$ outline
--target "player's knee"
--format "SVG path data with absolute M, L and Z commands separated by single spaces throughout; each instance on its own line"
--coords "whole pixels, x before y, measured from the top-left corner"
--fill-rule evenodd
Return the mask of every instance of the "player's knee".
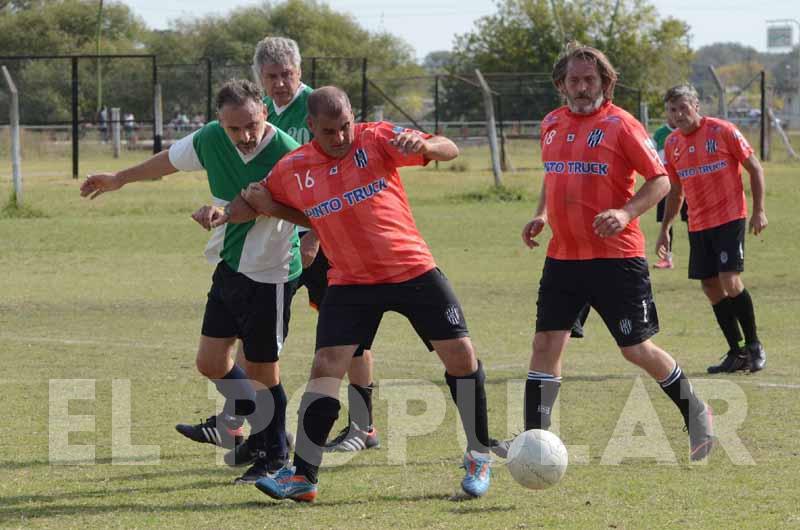
M 215 359 L 210 356 L 199 353 L 196 359 L 196 366 L 199 373 L 209 379 L 219 379 L 224 377 L 229 370 L 227 364 L 227 359 Z

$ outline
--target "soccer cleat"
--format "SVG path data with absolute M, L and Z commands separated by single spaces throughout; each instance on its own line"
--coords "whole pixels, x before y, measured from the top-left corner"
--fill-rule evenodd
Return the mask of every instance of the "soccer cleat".
M 244 442 L 244 433 L 243 426 L 240 420 L 233 416 L 221 414 L 216 416 L 211 416 L 204 421 L 196 425 L 184 424 L 177 424 L 175 427 L 179 433 L 192 440 L 201 443 L 207 443 L 228 449 L 232 449 Z
M 674 264 L 672 259 L 672 255 L 670 252 L 666 257 L 661 259 L 654 264 L 654 268 L 659 269 L 674 269 Z
M 766 353 L 761 343 L 757 341 L 746 345 L 745 350 L 749 358 L 749 363 L 750 373 L 762 370 L 765 366 L 766 362 Z
M 258 459 L 266 461 L 268 455 L 265 449 L 256 447 L 262 440 L 257 440 L 251 435 L 243 443 L 224 455 L 224 460 L 227 465 L 233 467 L 243 466 L 254 463 Z
M 497 456 L 504 459 L 508 458 L 508 453 L 511 444 L 516 436 L 516 434 L 509 439 L 505 440 L 490 439 L 490 450 Z
M 271 462 L 267 462 L 261 459 L 257 459 L 247 471 L 242 475 L 234 480 L 234 484 L 253 484 L 259 479 L 269 476 L 273 476 L 283 471 L 288 463 L 288 460 L 278 460 Z
M 377 430 L 373 427 L 367 431 L 361 430 L 355 422 L 351 422 L 350 426 L 343 428 L 336 437 L 325 445 L 324 452 L 354 452 L 369 449 L 376 449 L 380 447 L 380 441 L 377 434 Z
M 256 447 L 264 442 L 262 437 L 255 437 L 251 434 L 246 440 L 235 448 L 224 455 L 224 460 L 227 465 L 232 467 L 236 467 L 254 463 L 257 459 L 268 460 L 268 452 L 263 448 Z M 292 450 L 294 446 L 294 438 L 292 434 L 287 431 L 285 434 L 288 451 Z
M 462 490 L 468 495 L 472 497 L 481 497 L 487 493 L 490 485 L 491 477 L 491 457 L 489 453 L 482 453 L 473 450 L 465 453 L 463 462 L 463 466 L 467 472 L 461 483 Z
M 274 475 L 258 479 L 255 483 L 257 489 L 274 499 L 279 500 L 290 499 L 296 502 L 313 502 L 317 494 L 317 485 L 309 481 L 306 477 L 295 475 L 293 468 L 285 468 Z
M 687 429 L 689 433 L 690 445 L 690 459 L 693 461 L 699 461 L 705 459 L 712 450 L 714 441 L 713 430 L 713 412 L 710 406 L 698 400 L 694 410 L 690 412 L 689 422 Z
M 709 374 L 726 373 L 732 373 L 738 371 L 744 371 L 748 369 L 749 365 L 749 360 L 745 352 L 730 350 L 719 364 L 710 366 L 706 369 Z

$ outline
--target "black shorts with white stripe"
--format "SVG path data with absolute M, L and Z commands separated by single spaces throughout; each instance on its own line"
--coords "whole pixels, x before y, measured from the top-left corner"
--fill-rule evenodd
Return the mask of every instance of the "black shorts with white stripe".
M 243 274 L 232 270 L 225 262 L 221 261 L 214 272 L 211 288 L 208 295 L 202 327 L 202 336 L 217 338 L 239 337 L 242 341 L 244 354 L 246 359 L 251 362 L 276 362 L 288 333 L 291 310 L 291 301 L 297 289 L 297 280 L 276 284 L 256 282 Z

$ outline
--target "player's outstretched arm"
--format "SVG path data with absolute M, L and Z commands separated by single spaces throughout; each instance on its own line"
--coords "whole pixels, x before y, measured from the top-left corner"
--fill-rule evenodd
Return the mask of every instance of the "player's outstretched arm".
M 751 191 L 753 199 L 753 211 L 751 216 L 749 229 L 756 236 L 767 227 L 768 221 L 765 212 L 764 195 L 765 197 L 765 181 L 763 168 L 754 153 L 748 159 L 743 162 L 743 165 L 748 172 L 750 176 Z
M 662 175 L 646 181 L 632 198 L 620 209 L 609 209 L 598 214 L 593 221 L 593 227 L 596 235 L 603 237 L 610 237 L 618 234 L 634 219 L 657 204 L 660 200 L 666 196 L 670 189 L 670 183 L 667 175 Z
M 443 136 L 436 136 L 426 139 L 416 132 L 410 131 L 397 134 L 389 143 L 400 151 L 405 154 L 421 154 L 430 160 L 443 161 L 449 161 L 455 159 L 459 154 L 458 148 L 454 142 Z
M 81 196 L 94 199 L 105 192 L 114 191 L 129 183 L 144 180 L 151 180 L 174 173 L 178 171 L 169 160 L 169 151 L 162 151 L 142 163 L 120 171 L 111 173 L 100 173 L 89 175 L 81 185 L 80 190 Z

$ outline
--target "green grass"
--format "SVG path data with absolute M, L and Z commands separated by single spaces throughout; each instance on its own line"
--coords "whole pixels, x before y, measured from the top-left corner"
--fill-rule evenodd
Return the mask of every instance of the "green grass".
M 682 227 L 676 229 L 676 271 L 652 272 L 662 330 L 655 340 L 674 354 L 718 412 L 718 427 L 733 430 L 756 465 L 738 465 L 741 455 L 728 443 L 705 466 L 688 465 L 687 439 L 676 411 L 656 385 L 623 359 L 596 313 L 589 317 L 586 339 L 570 343 L 564 359 L 565 379 L 558 405 L 560 433 L 575 460 L 585 453 L 584 463 L 573 462 L 560 485 L 537 493 L 519 488 L 501 464 L 495 467 L 491 492 L 483 499 L 466 502 L 452 499 L 462 475 L 460 430 L 438 360 L 426 351 L 403 318 L 387 314 L 376 342 L 376 419 L 384 448 L 356 456 L 343 465 L 323 469 L 319 502 L 311 507 L 273 502 L 253 488 L 231 485 L 238 472 L 217 463 L 214 448 L 190 443 L 175 433 L 173 424 L 209 416 L 216 407 L 193 363 L 210 271 L 201 254 L 207 235 L 188 216 L 209 197 L 201 174 L 174 175 L 159 182 L 135 185 L 91 202 L 78 198 L 78 183 L 70 178 L 69 159 L 24 159 L 26 206 L 43 213 L 43 217 L 0 217 L 0 366 L 0 400 L 4 414 L 0 429 L 0 526 L 45 528 L 218 527 L 328 528 L 350 526 L 385 528 L 768 528 L 800 526 L 797 420 L 800 415 L 800 368 L 797 275 L 800 190 L 794 166 L 767 164 L 769 230 L 759 237 L 748 236 L 745 281 L 756 303 L 760 334 L 771 357 L 764 373 L 705 379 L 704 371 L 726 348 L 698 285 L 686 279 L 687 239 Z M 489 162 L 484 149 L 466 149 L 462 159 L 469 171 L 410 169 L 402 172 L 418 225 L 462 301 L 477 349 L 487 368 L 492 435 L 503 437 L 521 426 L 520 382 L 526 375 L 538 281 L 545 252 L 525 250 L 518 235 L 533 211 L 542 173 L 536 145 L 515 142 L 509 148 L 513 165 L 523 170 L 505 175 L 504 185 L 525 200 L 474 200 L 491 196 Z M 69 434 L 71 445 L 95 445 L 95 460 L 81 465 L 56 465 L 49 457 L 49 435 L 60 431 L 50 421 L 50 383 L 57 379 L 94 379 L 94 400 L 72 400 L 68 414 L 95 416 L 94 430 Z M 631 458 L 610 466 L 609 441 L 630 416 L 630 406 L 653 411 L 677 463 L 661 464 L 653 458 Z M 291 331 L 282 362 L 283 380 L 292 399 L 289 418 L 291 425 L 312 355 L 315 317 L 301 292 L 294 301 Z M 154 465 L 112 463 L 112 383 L 119 379 L 131 382 L 131 443 L 160 447 L 160 462 Z M 397 434 L 410 425 L 397 409 L 398 397 L 419 396 L 430 391 L 444 407 L 444 419 L 430 426 L 430 433 L 408 439 L 404 466 L 399 464 Z M 81 173 L 119 167 L 141 160 L 145 153 L 128 153 L 120 160 L 84 157 Z M 10 194 L 10 162 L 0 159 L 0 198 Z M 653 212 L 641 221 L 652 245 L 656 228 Z M 407 414 L 438 412 L 419 401 L 410 401 Z M 731 420 L 737 412 L 745 418 L 738 428 Z

